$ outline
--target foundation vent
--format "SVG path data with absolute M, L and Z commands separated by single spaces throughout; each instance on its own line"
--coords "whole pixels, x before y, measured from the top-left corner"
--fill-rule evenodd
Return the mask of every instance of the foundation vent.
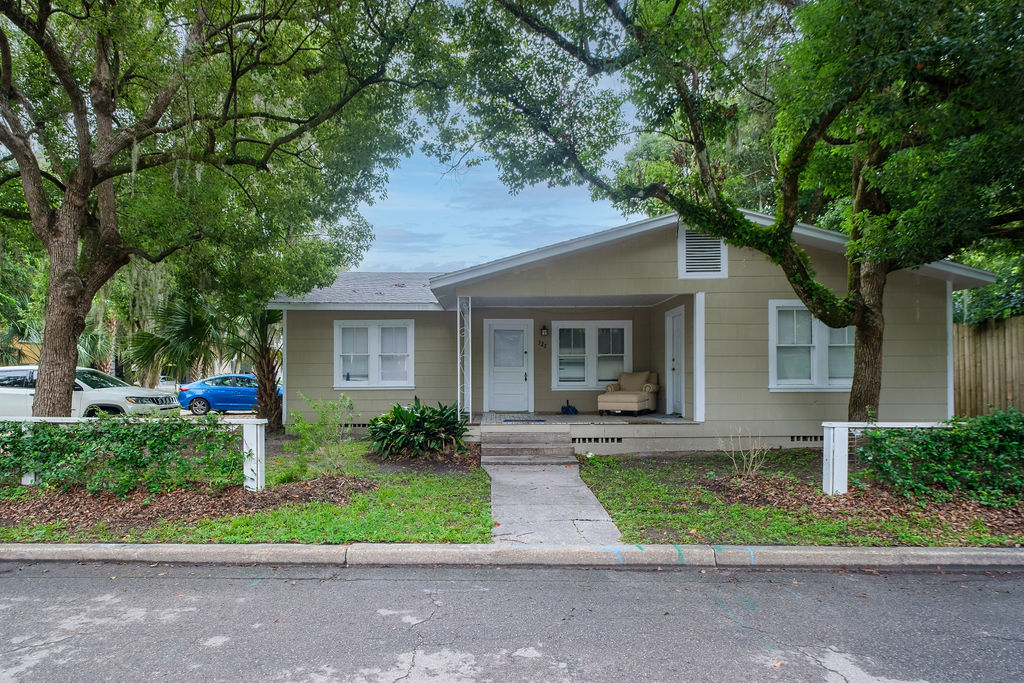
M 572 444 L 589 444 L 622 443 L 622 437 L 572 437 Z
M 817 435 L 791 435 L 789 438 L 791 442 L 823 442 L 823 435 L 819 434 Z

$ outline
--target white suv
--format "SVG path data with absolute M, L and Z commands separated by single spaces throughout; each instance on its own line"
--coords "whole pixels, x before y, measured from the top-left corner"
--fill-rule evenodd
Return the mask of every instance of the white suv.
M 100 413 L 118 414 L 127 413 L 148 413 L 177 414 L 180 410 L 176 395 L 131 385 L 119 379 L 93 369 L 78 367 L 76 371 L 76 378 L 72 401 L 72 417 L 94 416 Z M 0 367 L 0 417 L 27 417 L 32 415 L 38 365 Z

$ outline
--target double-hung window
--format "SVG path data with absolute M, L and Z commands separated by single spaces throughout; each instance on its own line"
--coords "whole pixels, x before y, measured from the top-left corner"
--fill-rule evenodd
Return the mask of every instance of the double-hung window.
M 834 329 L 814 318 L 798 300 L 770 300 L 769 305 L 769 361 L 770 389 L 776 391 L 844 391 L 850 389 L 853 372 L 854 327 Z
M 632 370 L 632 321 L 553 321 L 552 325 L 553 331 L 552 366 L 552 389 L 601 389 L 609 383 L 617 381 L 620 373 Z
M 414 388 L 414 324 L 412 320 L 345 320 L 334 322 L 334 344 L 335 352 L 334 375 L 334 387 L 340 389 L 390 387 Z

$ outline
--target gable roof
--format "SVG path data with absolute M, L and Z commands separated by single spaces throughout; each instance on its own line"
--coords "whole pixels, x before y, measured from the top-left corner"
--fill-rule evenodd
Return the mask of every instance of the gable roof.
M 430 279 L 430 285 L 435 292 L 487 278 L 504 272 L 532 266 L 575 252 L 596 248 L 616 241 L 677 225 L 678 219 L 674 213 L 637 221 L 606 230 L 535 249 L 460 270 L 438 275 Z M 941 261 L 925 265 L 918 269 L 922 274 L 951 282 L 954 289 L 963 289 L 987 285 L 995 281 L 995 276 L 988 271 L 948 261 Z M 844 235 L 804 223 L 797 223 L 793 231 L 794 239 L 802 246 L 810 246 L 837 253 L 845 253 L 848 239 Z M 741 210 L 748 220 L 761 225 L 771 225 L 775 219 L 769 215 L 748 210 Z
M 349 310 L 443 310 L 429 284 L 430 278 L 443 274 L 435 272 L 356 272 L 346 271 L 339 274 L 335 282 L 327 287 L 318 289 L 299 297 L 278 296 L 267 305 L 275 309 L 336 310 L 342 308 Z
M 268 304 L 269 308 L 288 310 L 384 310 L 405 311 L 448 310 L 453 303 L 455 287 L 560 258 L 572 253 L 592 249 L 649 232 L 677 226 L 678 220 L 674 213 L 630 223 L 448 273 L 430 272 L 341 272 L 333 284 L 299 297 L 278 296 Z M 995 281 L 995 276 L 988 271 L 948 261 L 941 261 L 922 266 L 918 271 L 924 275 L 951 282 L 953 289 L 964 289 L 987 285 Z M 845 253 L 847 241 L 844 235 L 799 222 L 794 228 L 793 234 L 798 244 L 836 253 Z M 744 215 L 753 222 L 767 226 L 774 222 L 773 216 L 743 209 Z M 618 301 L 614 304 L 609 299 L 599 305 L 637 305 L 638 301 Z M 573 301 L 565 300 L 564 305 L 571 306 Z

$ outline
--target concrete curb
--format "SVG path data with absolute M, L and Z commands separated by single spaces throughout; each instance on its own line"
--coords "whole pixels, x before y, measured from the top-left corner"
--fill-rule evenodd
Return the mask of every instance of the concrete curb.
M 444 565 L 592 567 L 684 567 L 754 569 L 763 568 L 794 568 L 817 569 L 856 568 L 922 569 L 947 568 L 990 569 L 1024 568 L 1024 548 L 928 548 L 906 547 L 877 548 L 855 547 L 657 545 L 516 546 L 492 544 L 377 544 L 359 543 L 350 545 L 250 544 L 193 545 L 183 544 L 0 544 L 0 561 L 131 562 L 215 563 L 226 564 L 314 564 L 346 567 Z

